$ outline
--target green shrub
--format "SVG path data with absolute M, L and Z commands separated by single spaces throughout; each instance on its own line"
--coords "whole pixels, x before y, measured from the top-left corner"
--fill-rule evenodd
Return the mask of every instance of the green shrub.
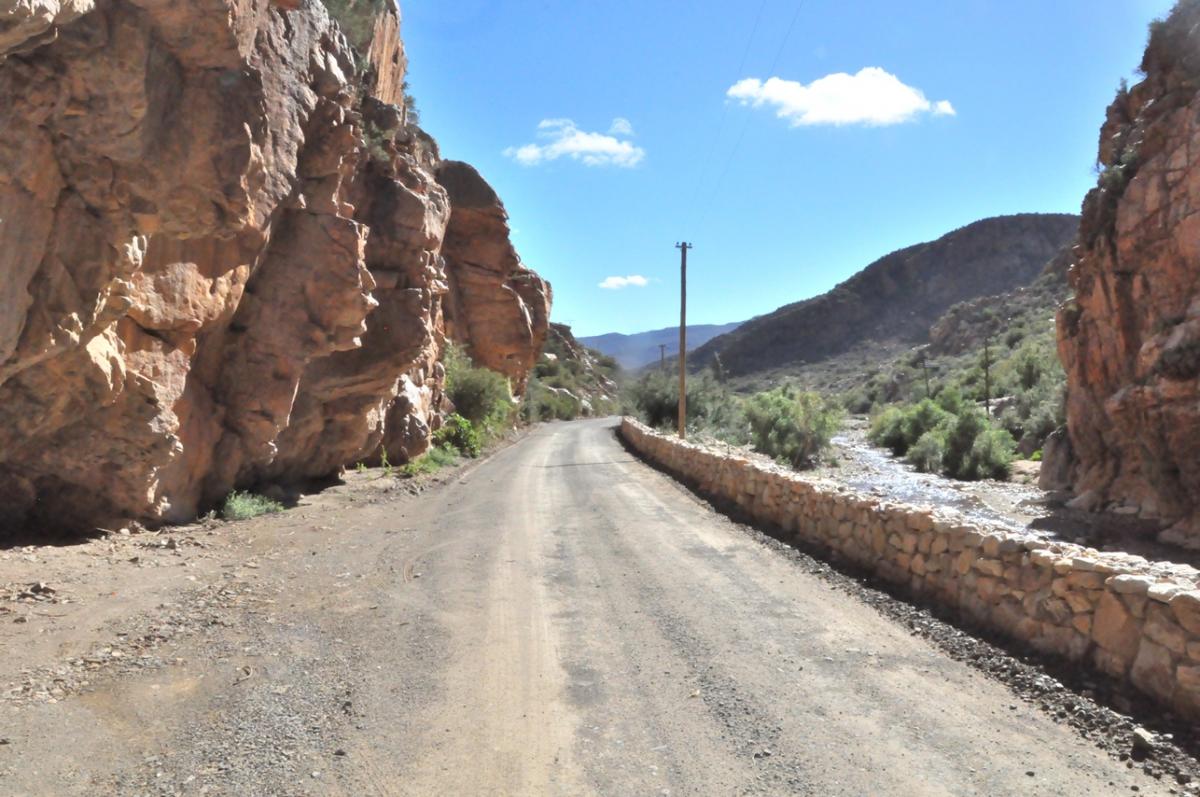
M 875 445 L 889 449 L 895 456 L 901 456 L 907 451 L 908 445 L 904 431 L 905 413 L 901 408 L 893 406 L 887 408 L 873 420 L 868 436 L 869 440 Z
M 544 391 L 541 395 L 535 398 L 536 403 L 538 420 L 549 421 L 553 420 L 568 421 L 573 420 L 581 416 L 583 412 L 582 402 L 572 394 L 557 392 Z
M 630 386 L 628 391 L 631 402 L 636 407 L 639 417 L 650 426 L 659 429 L 673 427 L 677 424 L 679 391 L 677 381 L 672 377 L 659 371 L 653 371 L 645 374 Z
M 961 478 L 990 479 L 1005 480 L 1009 478 L 1015 451 L 1015 443 L 1011 435 L 1002 429 L 989 427 L 975 439 L 969 460 L 970 466 L 969 475 Z
M 931 399 L 924 399 L 919 402 L 906 408 L 889 407 L 874 420 L 868 438 L 876 445 L 887 448 L 896 456 L 903 456 L 924 435 L 942 425 L 952 415 Z
M 545 381 L 535 376 L 530 378 L 520 408 L 520 415 L 529 422 L 538 422 L 559 420 L 566 421 L 577 419 L 585 414 L 584 404 L 580 394 L 586 394 L 589 388 L 568 373 L 556 373 Z M 595 397 L 592 400 L 592 410 L 598 415 L 610 414 L 614 409 L 614 404 Z M 543 364 L 556 365 L 554 361 L 543 360 Z
M 935 400 L 939 407 L 948 413 L 954 415 L 962 413 L 966 405 L 966 402 L 960 390 L 956 387 L 944 387 L 937 395 Z
M 536 377 L 540 379 L 545 379 L 558 376 L 562 369 L 561 361 L 556 358 L 552 360 L 546 357 L 541 357 L 535 366 L 534 372 Z
M 951 414 L 930 399 L 923 399 L 908 409 L 904 414 L 902 425 L 902 429 L 907 448 L 911 448 L 925 434 L 939 427 Z
M 689 432 L 703 433 L 732 444 L 742 445 L 749 441 L 749 432 L 740 397 L 735 395 L 709 372 L 688 376 L 687 387 L 687 415 Z M 639 379 L 626 387 L 626 401 L 643 421 L 654 428 L 675 430 L 677 424 L 678 400 L 678 376 L 655 370 L 646 373 Z
M 941 473 L 945 451 L 945 442 L 942 430 L 931 430 L 924 433 L 909 449 L 906 456 L 906 461 L 913 465 L 919 471 L 929 473 Z
M 986 478 L 1005 479 L 1009 476 L 1015 445 L 1012 436 L 1004 430 L 992 426 L 982 412 L 974 409 L 965 411 L 946 426 L 946 447 L 943 459 L 943 474 L 961 480 L 977 480 Z
M 450 344 L 445 351 L 443 359 L 446 369 L 445 391 L 458 414 L 471 422 L 484 434 L 494 434 L 509 424 L 514 408 L 511 388 L 506 378 L 500 374 L 487 368 L 475 367 L 468 356 L 460 347 Z
M 284 510 L 283 505 L 273 500 L 261 495 L 245 492 L 233 491 L 226 499 L 221 510 L 221 515 L 223 519 L 231 521 L 244 520 L 268 514 L 278 513 Z
M 936 401 L 923 400 L 907 407 L 889 407 L 874 419 L 868 437 L 873 444 L 891 450 L 894 455 L 903 457 L 921 472 L 937 472 L 959 480 L 1002 479 L 1008 477 L 1016 445 L 1013 435 L 992 423 L 982 411 L 964 402 L 957 390 L 942 390 Z M 957 407 L 958 413 L 949 412 L 948 407 Z M 1006 420 L 1016 416 L 1006 412 Z
M 744 411 L 749 425 L 751 440 L 758 451 L 797 468 L 812 466 L 824 450 L 828 448 L 832 437 L 839 427 L 843 417 L 842 409 L 812 392 L 794 393 L 788 386 L 752 396 L 745 404 Z
M 457 413 L 453 413 L 445 421 L 444 425 L 433 434 L 433 442 L 436 447 L 449 447 L 470 458 L 477 458 L 482 452 L 483 444 L 479 432 L 470 420 Z

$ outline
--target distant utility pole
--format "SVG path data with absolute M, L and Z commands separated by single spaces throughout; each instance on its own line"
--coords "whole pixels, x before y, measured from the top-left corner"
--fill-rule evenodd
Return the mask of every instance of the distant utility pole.
M 660 362 L 661 370 L 666 371 L 665 353 L 667 346 L 666 344 L 659 344 L 660 352 Z
M 694 247 L 688 242 L 676 243 L 676 248 L 681 251 L 681 287 L 679 364 L 678 434 L 681 439 L 686 438 L 686 357 L 687 349 L 686 342 L 687 252 Z
M 921 355 L 921 362 L 924 378 L 926 398 L 931 398 L 931 387 L 927 359 L 927 352 L 922 348 Z
M 983 363 L 985 380 L 985 411 L 989 419 L 991 418 L 990 402 L 991 396 L 990 367 L 991 367 L 990 344 L 991 340 L 990 336 L 985 338 L 984 359 Z

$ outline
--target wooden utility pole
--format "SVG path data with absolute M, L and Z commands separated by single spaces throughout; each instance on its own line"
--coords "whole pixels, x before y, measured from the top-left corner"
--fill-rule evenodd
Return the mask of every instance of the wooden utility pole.
M 985 412 L 989 419 L 991 418 L 991 412 L 990 408 L 991 394 L 990 369 L 991 365 L 990 347 L 991 337 L 985 338 L 984 359 L 983 363 L 985 380 Z
M 931 393 L 931 384 L 930 382 L 926 351 L 922 348 L 921 355 L 921 362 L 924 378 L 926 398 L 932 398 Z
M 681 252 L 681 296 L 679 333 L 680 337 L 679 354 L 679 391 L 678 414 L 678 434 L 681 439 L 686 438 L 686 359 L 687 347 L 686 342 L 687 254 L 689 250 L 693 248 L 692 244 L 685 242 L 675 244 Z
M 665 372 L 666 370 L 665 354 L 667 346 L 666 344 L 659 344 L 660 352 L 660 364 L 661 370 Z

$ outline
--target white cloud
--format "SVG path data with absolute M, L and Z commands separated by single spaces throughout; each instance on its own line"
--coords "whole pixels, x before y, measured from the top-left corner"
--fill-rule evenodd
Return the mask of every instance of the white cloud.
M 933 112 L 935 116 L 956 116 L 957 113 L 952 104 L 948 100 L 943 100 L 935 103 Z
M 570 119 L 547 119 L 538 124 L 538 137 L 544 143 L 532 143 L 517 147 L 506 148 L 503 154 L 526 166 L 532 166 L 564 157 L 568 157 L 589 166 L 614 166 L 628 168 L 636 167 L 645 157 L 645 150 L 624 139 L 632 134 L 632 127 L 627 120 L 617 118 L 609 134 L 583 131 Z
M 910 121 L 922 114 L 952 117 L 956 113 L 950 101 L 930 102 L 920 89 L 906 85 L 895 76 L 878 67 L 866 67 L 856 74 L 834 73 L 818 79 L 807 85 L 774 77 L 764 82 L 754 78 L 743 79 L 727 90 L 728 97 L 757 108 L 765 105 L 774 108 L 778 117 L 789 121 L 792 126 L 849 125 L 886 126 Z
M 610 135 L 630 137 L 634 136 L 634 130 L 632 124 L 628 119 L 621 117 L 616 117 L 613 121 L 608 132 Z
M 618 290 L 627 287 L 645 287 L 649 282 L 648 278 L 640 275 L 630 275 L 628 276 L 609 276 L 599 283 L 597 287 L 610 290 Z

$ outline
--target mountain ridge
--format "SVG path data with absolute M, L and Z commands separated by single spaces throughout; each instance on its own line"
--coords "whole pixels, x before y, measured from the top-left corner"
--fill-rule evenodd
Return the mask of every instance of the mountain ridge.
M 632 370 L 657 362 L 660 356 L 659 344 L 667 345 L 666 353 L 670 357 L 678 355 L 678 325 L 659 329 L 629 334 L 611 333 L 577 338 L 580 343 L 615 358 L 623 369 Z M 746 322 L 734 322 L 725 324 L 688 324 L 688 348 L 690 352 L 717 336 L 734 330 Z
M 711 365 L 719 355 L 725 373 L 736 377 L 827 360 L 868 342 L 922 342 L 932 325 L 953 305 L 978 297 L 1002 293 L 1035 281 L 1048 262 L 1073 242 L 1080 218 L 1073 214 L 1030 214 L 990 217 L 959 228 L 935 240 L 906 247 L 879 258 L 826 293 L 786 305 L 742 324 L 734 331 L 715 337 L 697 348 L 690 363 L 695 370 Z

